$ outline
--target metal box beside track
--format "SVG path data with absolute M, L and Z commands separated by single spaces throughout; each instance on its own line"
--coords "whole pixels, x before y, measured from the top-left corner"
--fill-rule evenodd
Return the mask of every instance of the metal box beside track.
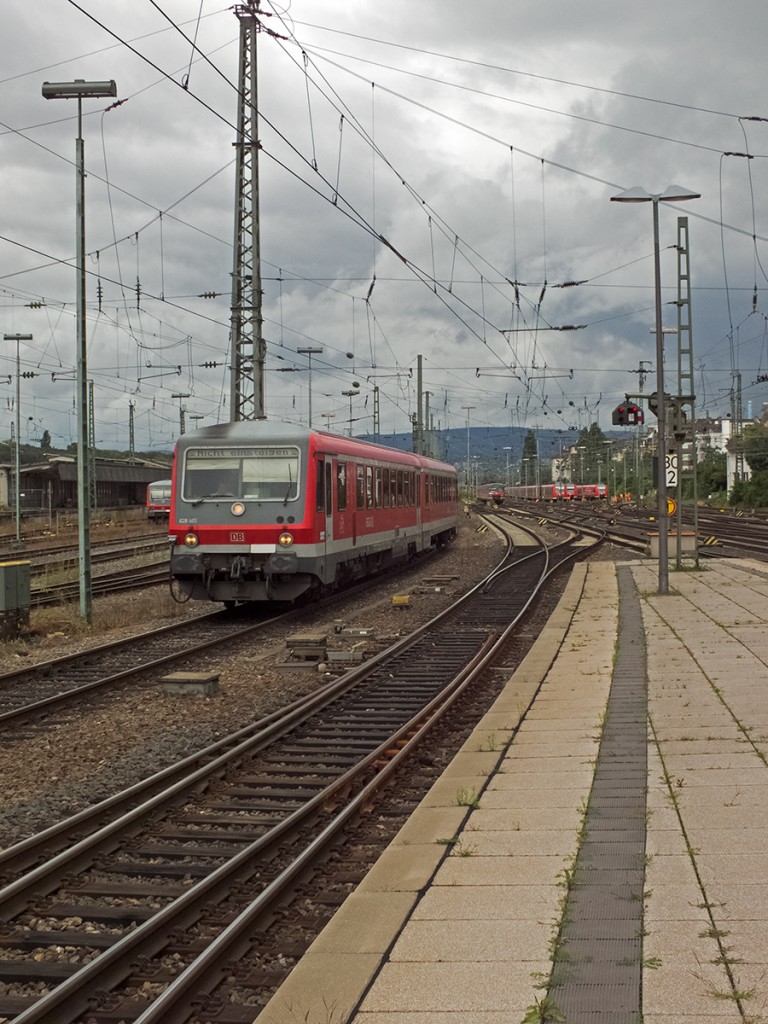
M 30 601 L 30 561 L 11 561 L 9 562 L 0 562 L 0 638 L 5 640 L 15 638 L 23 627 L 29 627 Z

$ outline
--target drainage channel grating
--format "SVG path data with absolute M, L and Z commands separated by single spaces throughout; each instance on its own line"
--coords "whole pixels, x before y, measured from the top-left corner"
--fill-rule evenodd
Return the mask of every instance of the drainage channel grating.
M 568 1024 L 641 1024 L 642 929 L 645 864 L 647 742 L 647 696 L 645 639 L 640 604 L 629 568 L 618 568 L 620 642 L 613 673 L 594 781 L 585 819 L 585 834 L 575 865 L 549 987 L 549 998 Z

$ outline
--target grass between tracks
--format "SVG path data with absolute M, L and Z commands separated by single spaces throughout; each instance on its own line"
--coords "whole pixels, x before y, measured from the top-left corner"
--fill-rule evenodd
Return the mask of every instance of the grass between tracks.
M 30 634 L 0 644 L 0 672 L 11 671 L 20 667 L 24 660 L 34 654 L 36 660 L 69 653 L 74 645 L 96 641 L 100 638 L 108 639 L 108 634 L 124 632 L 129 633 L 163 625 L 179 618 L 182 608 L 170 596 L 169 587 L 150 587 L 142 591 L 100 598 L 93 603 L 93 622 L 89 625 L 81 619 L 78 601 L 65 605 L 30 610 Z M 199 605 L 195 610 L 201 612 Z

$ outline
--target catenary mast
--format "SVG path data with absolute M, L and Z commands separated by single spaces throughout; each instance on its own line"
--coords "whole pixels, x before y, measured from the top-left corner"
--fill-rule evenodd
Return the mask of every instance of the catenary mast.
M 233 8 L 240 24 L 238 121 L 236 147 L 236 188 L 231 310 L 231 366 L 230 421 L 266 419 L 264 389 L 266 348 L 262 334 L 262 289 L 260 263 L 258 163 L 257 44 L 261 13 L 257 0 L 246 0 Z

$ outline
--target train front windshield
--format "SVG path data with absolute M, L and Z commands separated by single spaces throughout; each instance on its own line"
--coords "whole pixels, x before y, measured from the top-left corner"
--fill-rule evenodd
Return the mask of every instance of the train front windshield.
M 148 490 L 148 496 L 150 504 L 168 505 L 171 498 L 171 481 L 163 482 L 150 484 Z
M 249 501 L 271 501 L 286 502 L 298 498 L 299 450 L 293 447 L 260 447 L 259 448 L 233 449 L 191 448 L 186 453 L 183 470 L 182 496 L 184 501 L 195 502 L 225 498 L 233 498 Z

